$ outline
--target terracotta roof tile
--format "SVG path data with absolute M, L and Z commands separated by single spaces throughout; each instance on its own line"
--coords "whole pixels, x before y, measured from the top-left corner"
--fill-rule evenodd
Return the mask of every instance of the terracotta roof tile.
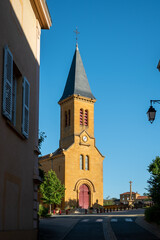
M 126 195 L 130 194 L 130 192 L 126 192 L 121 194 L 119 195 Z M 135 192 L 132 192 L 132 194 L 135 194 Z

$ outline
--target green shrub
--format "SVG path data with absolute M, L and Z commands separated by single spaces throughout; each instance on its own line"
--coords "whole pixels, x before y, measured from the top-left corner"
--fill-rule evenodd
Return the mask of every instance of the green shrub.
M 158 224 L 160 224 L 160 207 L 156 205 L 155 205 L 151 207 L 146 209 L 145 212 L 145 219 L 149 222 L 154 222 Z
M 41 217 L 47 217 L 48 215 L 49 208 L 44 207 L 41 203 L 39 206 L 38 216 L 39 215 Z

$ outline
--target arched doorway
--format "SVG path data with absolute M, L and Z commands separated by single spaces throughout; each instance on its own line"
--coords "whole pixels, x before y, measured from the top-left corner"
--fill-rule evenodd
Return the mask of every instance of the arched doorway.
M 82 184 L 79 189 L 79 206 L 85 209 L 88 209 L 89 205 L 89 188 L 86 186 L 88 185 Z

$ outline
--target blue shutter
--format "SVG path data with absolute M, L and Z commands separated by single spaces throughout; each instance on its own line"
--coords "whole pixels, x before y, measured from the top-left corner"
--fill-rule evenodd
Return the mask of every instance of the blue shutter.
M 24 76 L 23 81 L 23 101 L 22 116 L 22 134 L 27 138 L 28 138 L 29 132 L 29 106 L 30 90 L 30 85 L 26 78 Z
M 3 81 L 3 113 L 10 121 L 12 118 L 12 90 L 13 72 L 13 57 L 10 51 L 7 46 L 4 49 L 4 64 Z
M 12 122 L 15 127 L 16 125 L 16 102 L 17 98 L 16 100 L 17 90 L 17 80 L 14 76 L 13 78 L 12 91 Z

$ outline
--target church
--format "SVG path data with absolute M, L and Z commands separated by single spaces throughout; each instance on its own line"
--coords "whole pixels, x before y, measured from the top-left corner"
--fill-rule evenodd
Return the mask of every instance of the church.
M 40 157 L 39 160 L 42 169 L 46 172 L 51 169 L 56 172 L 57 176 L 65 186 L 65 195 L 62 207 L 70 206 L 79 207 L 86 209 L 95 205 L 103 205 L 103 163 L 104 157 L 96 147 L 94 133 L 94 103 L 97 101 L 91 91 L 85 70 L 83 65 L 78 46 L 76 43 L 76 47 L 72 62 L 66 83 L 63 94 L 58 103 L 59 103 L 61 112 L 60 136 L 59 147 L 56 151 L 50 154 Z

